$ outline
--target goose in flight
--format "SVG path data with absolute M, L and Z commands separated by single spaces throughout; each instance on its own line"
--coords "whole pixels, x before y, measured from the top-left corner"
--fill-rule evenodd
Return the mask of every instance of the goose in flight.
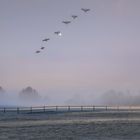
M 46 38 L 41 41 L 46 41 L 46 42 L 50 40 L 49 38 Z
M 42 50 L 46 48 L 45 47 L 41 47 Z
M 79 16 L 75 15 L 70 16 L 74 19 L 75 19 Z
M 36 53 L 40 53 L 40 51 L 36 51 Z
M 57 35 L 59 36 L 62 36 L 62 33 L 60 31 L 57 31 L 53 33 Z
M 82 11 L 87 12 L 91 10 L 86 8 L 81 8 Z
M 67 24 L 71 23 L 71 21 L 62 21 L 62 23 Z

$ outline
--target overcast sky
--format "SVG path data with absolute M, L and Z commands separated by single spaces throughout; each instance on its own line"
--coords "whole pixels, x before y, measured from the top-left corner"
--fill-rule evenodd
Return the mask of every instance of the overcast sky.
M 81 89 L 106 90 L 110 89 L 139 90 L 140 78 L 140 4 L 140 0 L 0 0 L 0 86 L 12 90 L 18 90 L 31 85 L 34 88 L 39 90 L 58 89 L 63 89 L 67 90 L 72 89 Z M 39 55 L 34 52 L 44 45 L 46 48 Z M 82 8 L 90 8 L 91 12 L 85 13 L 80 10 Z M 72 23 L 68 25 L 61 23 L 64 20 L 72 20 Z M 55 35 L 54 32 L 59 30 L 63 33 L 61 37 Z M 74 20 L 70 17 L 73 13 L 79 16 Z M 41 41 L 45 38 L 51 38 L 46 44 Z

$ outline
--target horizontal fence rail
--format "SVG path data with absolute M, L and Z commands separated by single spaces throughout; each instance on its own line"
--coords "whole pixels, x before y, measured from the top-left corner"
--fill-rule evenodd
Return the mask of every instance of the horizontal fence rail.
M 34 113 L 39 112 L 37 113 L 41 112 L 43 113 L 44 112 L 57 112 L 72 111 L 70 112 L 79 111 L 140 111 L 140 106 L 96 106 L 92 105 L 94 106 L 42 106 L 20 107 L 0 107 L 0 112 L 6 113 L 7 112 L 15 112 L 19 114 L 20 113 Z

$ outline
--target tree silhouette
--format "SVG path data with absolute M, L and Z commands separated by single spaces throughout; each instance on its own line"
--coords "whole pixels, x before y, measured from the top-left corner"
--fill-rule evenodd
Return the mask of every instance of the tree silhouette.
M 5 91 L 0 85 L 0 95 L 4 95 Z
M 31 100 L 36 100 L 40 98 L 40 97 L 37 91 L 31 87 L 29 85 L 28 87 L 24 89 L 19 93 L 19 97 L 22 99 Z

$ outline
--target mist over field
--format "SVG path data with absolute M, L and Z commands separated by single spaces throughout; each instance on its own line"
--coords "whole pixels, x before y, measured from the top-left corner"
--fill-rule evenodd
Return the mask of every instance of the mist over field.
M 0 92 L 0 106 L 32 106 L 55 105 L 117 105 L 124 105 L 129 106 L 136 105 L 140 105 L 140 92 L 138 91 L 133 92 L 128 90 L 124 91 L 110 90 L 104 91 L 106 92 L 100 91 L 95 91 L 90 89 L 88 90 L 84 89 L 70 90 L 55 90 L 41 91 L 37 91 L 37 90 L 30 87 L 26 87 L 28 88 L 25 88 L 20 91 L 8 91 L 4 89 L 4 90 Z
M 35 105 L 116 105 L 140 105 L 140 94 L 139 90 L 140 76 L 139 72 L 140 70 L 140 38 L 139 40 L 140 32 L 140 0 L 68 0 L 40 0 L 19 0 L 0 0 L 0 14 L 1 20 L 0 25 L 1 29 L 0 34 L 0 86 L 4 87 L 4 89 L 0 95 L 0 105 L 26 106 Z M 31 85 L 33 89 L 27 94 L 23 91 L 24 94 L 21 95 L 22 90 L 29 85 Z M 67 26 L 62 22 L 67 20 L 72 22 Z M 53 33 L 60 30 L 61 36 L 59 36 Z M 89 12 L 84 12 L 82 8 L 88 8 Z M 76 19 L 71 18 L 72 15 L 77 15 Z M 47 38 L 51 39 L 48 41 L 42 41 Z
M 140 140 L 140 0 L 0 0 L 0 140 L 27 140 L 31 139 L 40 140 L 129 140 Z

